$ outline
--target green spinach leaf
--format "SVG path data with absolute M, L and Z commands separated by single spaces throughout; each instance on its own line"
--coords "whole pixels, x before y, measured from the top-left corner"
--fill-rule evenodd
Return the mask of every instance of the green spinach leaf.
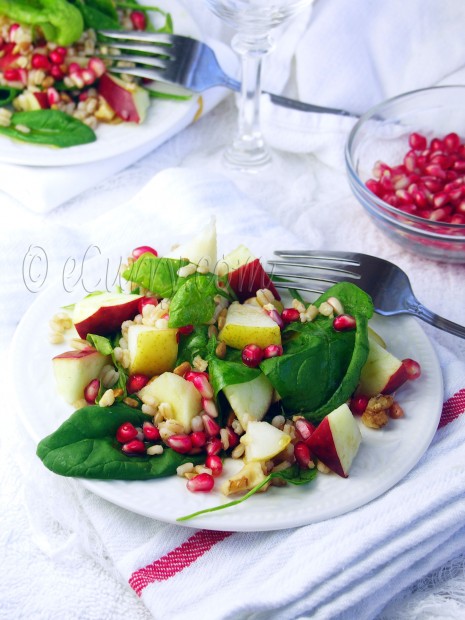
M 12 115 L 10 126 L 6 127 L 0 126 L 0 133 L 14 139 L 26 142 L 49 145 L 64 148 L 94 142 L 96 138 L 95 132 L 89 127 L 80 121 L 59 110 L 46 109 L 23 112 L 17 112 Z M 29 129 L 28 133 L 15 129 L 17 125 L 23 126 Z
M 180 365 L 183 362 L 188 361 L 192 366 L 195 357 L 199 355 L 202 359 L 206 359 L 207 355 L 209 338 L 208 333 L 208 325 L 197 325 L 191 334 L 185 336 L 181 335 L 179 340 L 178 349 L 178 356 L 176 366 Z
M 147 418 L 142 412 L 120 403 L 110 407 L 88 406 L 74 412 L 55 432 L 41 440 L 37 448 L 37 454 L 47 468 L 57 474 L 64 476 L 116 480 L 144 480 L 174 475 L 178 466 L 186 462 L 200 463 L 205 457 L 198 455 L 182 455 L 165 446 L 162 456 L 126 456 L 115 438 L 118 427 L 126 421 L 140 427 Z
M 215 311 L 216 305 L 214 298 L 219 293 L 218 278 L 213 274 L 200 274 L 196 272 L 185 281 L 178 289 L 171 300 L 169 316 L 169 327 L 181 327 L 187 325 L 196 325 L 208 323 L 213 317 Z
M 127 280 L 139 284 L 160 297 L 172 297 L 179 286 L 179 281 L 185 282 L 185 278 L 180 279 L 178 275 L 178 270 L 190 262 L 186 259 L 176 259 L 155 257 L 151 254 L 142 254 L 134 264 L 123 272 L 123 277 Z

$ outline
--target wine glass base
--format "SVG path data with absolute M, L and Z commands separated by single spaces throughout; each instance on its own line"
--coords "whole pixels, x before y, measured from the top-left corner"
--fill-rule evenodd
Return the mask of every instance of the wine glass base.
M 252 147 L 251 149 L 249 145 L 244 146 L 242 143 L 235 143 L 225 150 L 223 156 L 223 162 L 228 168 L 239 171 L 253 173 L 258 172 L 271 164 L 272 158 L 270 150 L 263 145 Z

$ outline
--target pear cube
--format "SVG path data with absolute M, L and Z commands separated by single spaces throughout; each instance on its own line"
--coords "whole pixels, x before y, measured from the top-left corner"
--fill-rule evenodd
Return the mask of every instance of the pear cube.
M 182 258 L 187 259 L 192 263 L 208 269 L 210 272 L 214 272 L 217 259 L 217 240 L 215 219 L 212 219 L 207 226 L 202 229 L 198 235 L 189 241 L 176 247 L 176 248 L 164 256 L 167 258 L 179 259 Z
M 160 329 L 150 326 L 137 324 L 129 326 L 127 338 L 130 361 L 129 370 L 131 374 L 137 373 L 141 373 L 151 377 L 174 369 L 176 362 L 178 352 L 177 329 L 168 328 L 166 329 Z
M 271 344 L 281 345 L 281 333 L 280 328 L 277 323 L 273 320 L 263 308 L 250 304 L 241 304 L 237 302 L 233 302 L 228 309 L 224 325 L 219 334 L 219 340 L 223 342 L 230 347 L 241 350 L 248 344 L 255 344 L 262 348 L 264 348 Z
M 170 372 L 165 372 L 151 381 L 137 393 L 143 402 L 147 396 L 152 402 L 153 398 L 158 404 L 163 403 L 169 403 L 171 411 L 169 417 L 182 424 L 186 433 L 190 432 L 192 428 L 192 419 L 202 411 L 202 403 L 201 396 L 199 392 L 192 383 L 180 376 Z

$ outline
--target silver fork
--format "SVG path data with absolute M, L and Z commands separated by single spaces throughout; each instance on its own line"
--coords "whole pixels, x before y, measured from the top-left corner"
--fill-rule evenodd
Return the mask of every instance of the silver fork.
M 241 83 L 227 75 L 220 66 L 213 49 L 205 43 L 186 36 L 140 31 L 99 30 L 99 33 L 111 41 L 99 42 L 100 46 L 113 46 L 121 50 L 132 52 L 140 52 L 150 55 L 99 53 L 100 58 L 110 59 L 114 62 L 134 63 L 133 67 L 112 67 L 116 72 L 178 85 L 195 92 L 202 92 L 214 86 L 222 86 L 237 92 L 241 90 Z M 272 102 L 278 105 L 307 112 L 325 113 L 357 118 L 357 115 L 342 109 L 320 106 L 291 99 L 264 91 L 269 95 Z
M 335 283 L 345 281 L 354 283 L 371 296 L 377 313 L 386 316 L 401 314 L 410 314 L 433 326 L 465 339 L 465 327 L 435 314 L 418 301 L 414 294 L 408 277 L 403 270 L 391 262 L 374 256 L 358 253 L 327 251 L 276 251 L 275 253 L 281 260 L 268 261 L 272 268 L 271 272 L 274 278 L 281 278 L 273 281 L 276 287 L 304 291 L 320 294 Z

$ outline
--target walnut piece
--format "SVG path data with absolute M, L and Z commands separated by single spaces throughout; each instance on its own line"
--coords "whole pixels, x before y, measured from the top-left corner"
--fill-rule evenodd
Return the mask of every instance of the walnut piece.
M 394 403 L 393 397 L 389 395 L 383 395 L 381 394 L 370 399 L 361 419 L 364 424 L 369 428 L 378 429 L 386 425 L 389 420 L 389 412 L 391 407 Z

